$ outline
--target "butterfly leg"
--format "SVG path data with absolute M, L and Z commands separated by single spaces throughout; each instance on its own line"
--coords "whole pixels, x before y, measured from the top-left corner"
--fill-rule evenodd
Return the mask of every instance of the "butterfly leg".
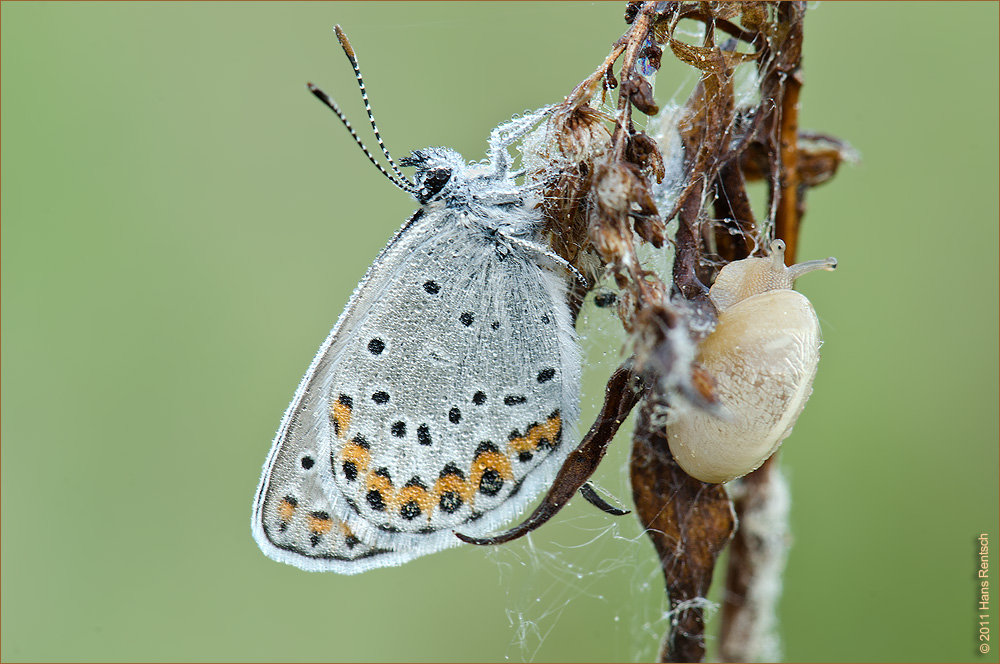
M 519 139 L 531 131 L 541 118 L 550 113 L 554 107 L 549 106 L 500 125 L 492 130 L 489 141 L 490 149 L 490 160 L 494 173 L 503 177 L 510 177 L 509 172 L 511 159 L 507 149 Z
M 563 267 L 574 275 L 581 283 L 585 287 L 589 286 L 588 281 L 578 269 L 566 260 L 544 245 L 511 235 L 506 234 L 501 231 L 498 233 L 503 239 L 511 244 L 515 244 L 532 252 L 542 255 Z

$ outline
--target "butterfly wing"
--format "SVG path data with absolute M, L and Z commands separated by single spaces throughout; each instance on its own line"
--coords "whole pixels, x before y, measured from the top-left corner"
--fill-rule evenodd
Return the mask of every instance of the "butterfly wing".
M 325 475 L 329 474 L 330 445 L 336 434 L 329 397 L 332 368 L 337 365 L 354 321 L 364 317 L 391 281 L 392 273 L 379 267 L 395 264 L 432 230 L 421 223 L 422 212 L 417 212 L 393 237 L 357 287 L 342 315 L 314 358 L 282 420 L 265 464 L 254 502 L 251 531 L 262 551 L 271 558 L 311 571 L 333 571 L 350 574 L 376 566 L 398 564 L 408 559 L 384 546 L 377 546 L 358 537 L 343 520 L 344 504 L 330 498 L 323 489 Z M 374 559 L 386 559 L 374 564 Z
M 420 220 L 382 253 L 318 355 L 284 420 L 262 480 L 255 520 L 262 548 L 274 558 L 272 547 L 289 550 L 278 533 L 285 495 L 310 495 L 318 505 L 325 496 L 327 511 L 374 554 L 330 563 L 322 569 L 353 572 L 396 563 L 459 543 L 452 530 L 484 535 L 519 514 L 554 475 L 569 450 L 568 439 L 578 417 L 580 358 L 566 302 L 564 279 L 539 265 L 536 257 L 516 247 L 498 251 L 496 240 L 454 221 L 454 214 L 441 210 Z M 307 515 L 293 534 L 298 550 L 313 551 L 329 543 L 314 544 Z M 301 458 L 315 453 L 314 465 L 305 470 Z M 307 567 L 283 552 L 280 559 Z

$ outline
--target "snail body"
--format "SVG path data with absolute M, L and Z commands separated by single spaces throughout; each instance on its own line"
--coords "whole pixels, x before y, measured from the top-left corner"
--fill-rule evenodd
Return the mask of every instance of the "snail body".
M 753 471 L 772 455 L 788 436 L 811 393 L 818 362 L 821 337 L 817 315 L 808 299 L 792 289 L 795 279 L 811 270 L 834 270 L 838 262 L 833 258 L 784 266 L 784 241 L 773 241 L 767 258 L 748 258 L 728 264 L 721 270 L 709 294 L 719 313 L 717 328 L 699 345 L 696 361 L 715 378 L 716 391 L 728 417 L 718 417 L 702 409 L 687 405 L 671 409 L 666 425 L 669 446 L 676 461 L 691 476 L 709 483 L 727 482 Z

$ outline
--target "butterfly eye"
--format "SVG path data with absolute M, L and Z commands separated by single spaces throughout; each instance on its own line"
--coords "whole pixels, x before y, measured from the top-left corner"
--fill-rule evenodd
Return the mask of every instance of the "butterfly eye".
M 419 180 L 420 187 L 417 197 L 421 203 L 425 203 L 439 193 L 451 178 L 452 172 L 450 168 L 439 167 L 427 171 Z

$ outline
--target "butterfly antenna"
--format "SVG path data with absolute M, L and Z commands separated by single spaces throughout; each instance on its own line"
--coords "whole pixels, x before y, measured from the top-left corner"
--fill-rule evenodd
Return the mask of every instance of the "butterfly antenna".
M 407 193 L 414 194 L 416 190 L 414 186 L 400 170 L 386 148 L 376 127 L 375 123 L 360 74 L 356 58 L 350 45 L 339 26 L 335 26 L 343 47 L 354 67 L 361 89 L 366 108 L 376 136 L 384 154 L 388 159 L 396 175 L 389 172 L 380 164 L 366 147 L 345 115 L 334 100 L 322 90 L 312 83 L 307 83 L 307 87 L 311 93 L 333 111 L 347 129 L 352 137 L 368 158 L 379 170 L 382 174 L 396 186 Z
M 402 179 L 407 180 L 406 176 L 402 173 L 385 145 L 376 124 L 369 101 L 356 55 L 346 35 L 339 25 L 335 25 L 335 32 L 342 47 L 353 67 L 359 86 L 367 114 L 374 133 L 382 151 L 389 162 L 393 171 Z
M 408 181 L 402 181 L 387 171 L 374 157 L 363 143 L 350 123 L 338 106 L 335 101 L 319 88 L 311 83 L 307 83 L 308 90 L 333 111 L 346 127 L 356 142 L 371 162 L 381 171 L 383 175 L 399 188 L 411 194 L 415 191 L 413 187 Z

